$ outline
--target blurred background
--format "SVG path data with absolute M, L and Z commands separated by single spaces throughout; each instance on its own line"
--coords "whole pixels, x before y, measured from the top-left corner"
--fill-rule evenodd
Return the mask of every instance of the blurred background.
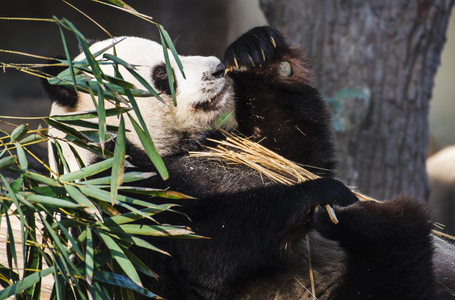
M 242 33 L 255 26 L 267 24 L 267 20 L 258 0 L 232 0 L 228 1 L 210 0 L 132 0 L 126 2 L 142 13 L 152 16 L 154 20 L 165 27 L 174 41 L 178 52 L 184 55 L 214 55 L 222 58 L 227 45 Z M 455 17 L 453 13 L 447 28 L 447 40 L 444 46 L 432 93 L 428 120 L 429 124 L 428 157 L 455 143 Z M 0 116 L 44 116 L 48 114 L 50 103 L 45 97 L 38 78 L 13 69 L 4 68 L 0 73 Z M 0 20 L 0 49 L 24 52 L 48 57 L 64 53 L 58 28 L 55 24 L 47 22 Z M 11 17 L 49 18 L 54 15 L 60 18 L 64 17 L 69 20 L 89 39 L 99 40 L 107 38 L 106 34 L 83 15 L 60 0 L 16 0 L 14 1 L 0 1 L 0 17 Z M 430 178 L 429 182 L 433 191 L 431 201 L 435 206 L 437 218 L 455 231 L 455 170 L 455 147 L 426 162 Z M 87 0 L 70 1 L 115 36 L 127 35 L 158 39 L 158 32 L 155 26 L 121 11 Z M 391 192 L 384 195 L 357 181 L 346 175 L 350 184 L 358 185 L 364 191 L 378 197 L 389 197 L 396 194 L 400 191 L 409 192 L 408 186 L 386 189 Z M 42 63 L 45 61 L 15 54 L 0 52 L 0 63 Z M 280 28 L 280 20 L 273 16 L 282 12 L 267 4 L 271 2 L 279 3 L 283 1 L 272 1 L 262 0 L 262 4 L 270 21 L 272 15 L 273 24 Z M 71 55 L 75 56 L 79 52 L 77 42 L 68 34 Z M 318 54 L 314 45 L 308 45 L 311 58 L 316 61 Z M 35 150 L 41 158 L 46 159 L 45 144 Z M 428 9 L 429 1 L 419 1 L 418 10 Z M 0 130 L 10 131 L 14 128 L 0 121 Z M 27 120 L 31 128 L 36 128 L 40 122 L 35 120 Z M 428 200 L 428 194 L 425 189 L 418 195 Z M 317 69 L 315 77 L 325 75 L 322 70 Z M 23 120 L 9 120 L 14 123 L 23 123 Z M 296 1 L 296 9 L 304 1 Z M 388 183 L 384 183 L 378 187 L 384 189 Z M 298 37 L 293 39 L 301 43 Z M 286 34 L 291 35 L 291 29 Z

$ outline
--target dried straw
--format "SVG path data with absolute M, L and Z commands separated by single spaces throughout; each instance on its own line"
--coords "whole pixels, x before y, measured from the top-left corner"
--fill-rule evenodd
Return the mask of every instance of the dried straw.
M 302 166 L 291 161 L 259 144 L 248 139 L 228 132 L 220 129 L 227 140 L 217 140 L 209 139 L 209 141 L 216 143 L 217 147 L 207 147 L 207 151 L 190 152 L 190 156 L 212 158 L 218 158 L 229 163 L 245 165 L 257 171 L 274 182 L 286 185 L 292 185 L 319 178 L 321 177 L 309 171 Z M 378 201 L 372 198 L 354 191 L 353 192 L 361 201 Z

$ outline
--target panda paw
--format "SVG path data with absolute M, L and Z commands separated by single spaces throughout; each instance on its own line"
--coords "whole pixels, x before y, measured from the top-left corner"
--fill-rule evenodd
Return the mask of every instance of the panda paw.
M 277 29 L 267 26 L 253 28 L 241 36 L 228 47 L 225 53 L 224 63 L 229 71 L 242 71 L 250 69 L 254 67 L 263 67 L 274 58 L 277 49 L 288 48 L 288 47 L 282 34 Z
M 337 220 L 336 222 L 326 209 L 319 209 L 313 216 L 311 227 L 328 239 L 339 241 L 344 248 L 352 252 L 386 249 L 396 248 L 402 246 L 406 247 L 410 244 L 416 245 L 427 246 L 428 242 L 428 237 L 432 228 L 432 224 L 430 221 L 430 216 L 426 207 L 415 199 L 408 197 L 399 197 L 393 200 L 381 202 L 367 201 L 361 201 L 345 207 L 332 207 Z

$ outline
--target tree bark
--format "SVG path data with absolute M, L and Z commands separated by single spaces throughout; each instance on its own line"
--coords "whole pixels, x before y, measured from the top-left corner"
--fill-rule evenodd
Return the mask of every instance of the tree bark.
M 315 84 L 334 108 L 337 141 L 340 159 L 339 177 L 350 185 L 357 186 L 360 191 L 379 199 L 389 199 L 401 193 L 415 195 L 418 199 L 427 200 L 429 191 L 425 167 L 428 139 L 428 114 L 433 82 L 442 49 L 453 0 L 401 0 L 379 1 L 347 0 L 320 1 L 304 0 L 260 0 L 261 6 L 270 24 L 288 35 L 293 42 L 307 48 L 315 76 Z

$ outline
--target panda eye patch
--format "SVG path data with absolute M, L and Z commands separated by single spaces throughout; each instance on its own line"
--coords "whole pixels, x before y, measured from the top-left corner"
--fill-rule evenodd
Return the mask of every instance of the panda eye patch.
M 171 90 L 169 84 L 168 76 L 166 71 L 166 67 L 165 62 L 161 64 L 154 67 L 151 73 L 151 78 L 152 82 L 157 89 L 162 92 L 166 93 L 167 95 L 171 95 Z M 178 89 L 177 88 L 177 84 L 175 80 L 174 81 L 174 90 Z M 172 70 L 172 71 L 174 75 L 174 71 Z

